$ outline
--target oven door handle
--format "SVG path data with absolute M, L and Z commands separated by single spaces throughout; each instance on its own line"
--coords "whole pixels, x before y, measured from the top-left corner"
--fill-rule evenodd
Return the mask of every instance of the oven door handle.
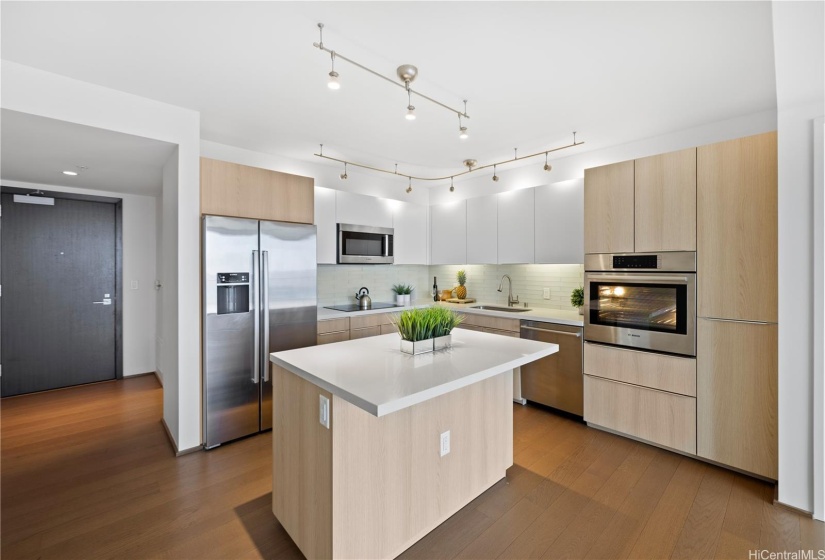
M 680 276 L 664 275 L 656 273 L 652 273 L 648 275 L 620 275 L 602 274 L 599 273 L 587 275 L 589 280 L 598 281 L 615 281 L 619 282 L 628 281 L 639 281 L 647 283 L 685 283 L 689 281 L 688 276 Z

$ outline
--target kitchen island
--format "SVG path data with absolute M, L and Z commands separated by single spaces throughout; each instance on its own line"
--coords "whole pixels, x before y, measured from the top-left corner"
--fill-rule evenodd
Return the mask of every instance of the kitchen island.
M 273 512 L 307 558 L 394 558 L 503 477 L 513 462 L 512 393 L 512 369 L 558 351 L 557 345 L 459 329 L 453 331 L 453 345 L 450 349 L 414 356 L 401 353 L 398 334 L 392 334 L 282 352 L 272 354 L 273 401 Z

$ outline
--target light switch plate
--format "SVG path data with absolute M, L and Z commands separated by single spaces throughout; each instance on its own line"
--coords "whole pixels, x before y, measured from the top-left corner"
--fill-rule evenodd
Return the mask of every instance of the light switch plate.
M 440 435 L 440 456 L 442 457 L 450 453 L 450 431 L 448 430 Z
M 319 420 L 321 424 L 329 430 L 330 425 L 329 412 L 329 399 L 323 395 L 319 395 Z
M 138 281 L 136 280 L 132 280 L 130 283 L 130 288 L 133 290 L 138 290 Z
M 543 291 L 543 299 L 550 299 L 550 288 L 544 288 Z

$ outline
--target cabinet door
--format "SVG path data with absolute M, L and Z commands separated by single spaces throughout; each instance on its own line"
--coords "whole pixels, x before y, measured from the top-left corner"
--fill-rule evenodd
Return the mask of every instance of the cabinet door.
M 574 180 L 535 188 L 535 263 L 566 264 L 583 263 L 584 251 L 584 188 L 582 180 Z
M 505 264 L 533 263 L 535 259 L 534 246 L 534 219 L 535 189 L 522 189 L 498 194 L 498 263 Z
M 634 161 L 628 161 L 584 170 L 584 253 L 614 253 L 634 251 Z
M 466 199 L 458 202 L 432 206 L 430 207 L 431 249 L 431 264 L 465 264 L 467 255 L 466 246 L 466 210 L 467 206 Z
M 394 241 L 394 264 L 427 264 L 427 248 L 428 244 L 427 227 L 428 208 L 422 205 L 400 202 L 394 202 L 395 207 L 393 215 Z
M 776 322 L 778 313 L 777 162 L 777 136 L 773 132 L 697 148 L 697 295 L 699 316 L 767 322 Z
M 635 160 L 635 252 L 680 251 L 696 251 L 696 147 L 679 151 Z
M 381 334 L 381 330 L 380 326 L 371 326 L 373 327 L 368 327 L 356 329 L 352 329 L 350 332 L 350 340 L 368 337 L 377 336 Z
M 697 406 L 698 412 L 697 439 L 699 456 L 775 480 L 778 475 L 777 404 L 778 364 L 778 328 L 776 324 L 764 324 L 698 319 L 697 369 Z
M 337 260 L 336 215 L 336 195 L 334 190 L 315 186 L 315 199 L 314 203 L 315 211 L 315 224 L 317 228 L 317 238 L 316 251 L 318 264 L 335 264 Z
M 312 224 L 314 211 L 314 179 L 205 158 L 201 158 L 201 213 L 206 214 Z
M 467 264 L 496 264 L 498 260 L 498 196 L 487 196 L 467 199 Z
M 386 199 L 341 191 L 336 191 L 336 218 L 338 223 L 342 223 L 360 225 L 391 228 L 393 221 L 390 202 Z

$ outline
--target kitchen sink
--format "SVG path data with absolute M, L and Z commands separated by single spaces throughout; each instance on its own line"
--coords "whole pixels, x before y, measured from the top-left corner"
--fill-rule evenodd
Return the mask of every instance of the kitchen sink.
M 524 312 L 531 311 L 531 309 L 527 308 L 503 307 L 483 305 L 478 306 L 473 306 L 470 308 L 474 309 L 505 312 L 519 313 Z

